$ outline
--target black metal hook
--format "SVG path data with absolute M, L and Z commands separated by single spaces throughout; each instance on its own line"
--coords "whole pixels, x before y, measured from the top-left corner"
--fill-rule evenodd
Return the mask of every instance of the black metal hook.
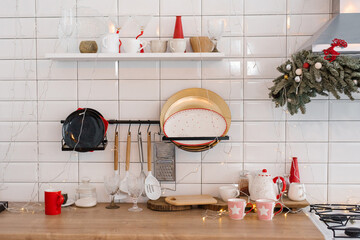
M 116 124 L 115 131 L 116 133 L 118 130 L 118 124 Z
M 141 133 L 140 129 L 141 127 L 141 123 L 139 123 L 138 132 L 139 135 Z
M 131 123 L 129 124 L 128 133 L 130 133 Z
M 148 133 L 151 125 L 150 121 L 149 120 L 149 125 L 148 126 L 147 131 Z

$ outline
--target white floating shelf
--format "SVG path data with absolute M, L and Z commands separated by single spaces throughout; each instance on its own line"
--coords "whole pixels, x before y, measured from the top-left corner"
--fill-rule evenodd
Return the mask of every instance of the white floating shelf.
M 175 61 L 188 60 L 220 60 L 225 57 L 225 53 L 196 53 L 190 52 L 192 53 L 119 53 L 121 54 L 115 53 L 50 53 L 45 55 L 45 58 L 53 60 L 62 61 L 119 61 L 154 60 L 171 60 Z

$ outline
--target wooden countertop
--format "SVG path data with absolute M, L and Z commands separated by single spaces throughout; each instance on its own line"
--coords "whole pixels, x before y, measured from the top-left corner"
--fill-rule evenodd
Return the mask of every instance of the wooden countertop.
M 93 208 L 81 208 L 71 207 L 63 210 L 62 215 L 47 216 L 42 212 L 31 214 L 25 214 L 6 212 L 0 213 L 0 239 L 12 240 L 19 239 L 35 240 L 50 239 L 59 239 L 63 240 L 72 239 L 86 240 L 91 239 L 101 240 L 122 239 L 152 239 L 156 240 L 167 239 L 217 239 L 325 239 L 321 233 L 304 213 L 297 214 L 279 215 L 274 217 L 273 221 L 258 221 L 255 213 L 250 213 L 244 220 L 236 221 L 224 216 L 220 219 L 202 219 L 203 209 L 197 209 L 175 212 L 158 212 L 147 209 L 144 204 L 139 204 L 144 210 L 138 213 L 128 212 L 129 204 L 120 204 L 120 209 L 113 210 L 105 209 L 105 204 L 99 204 Z

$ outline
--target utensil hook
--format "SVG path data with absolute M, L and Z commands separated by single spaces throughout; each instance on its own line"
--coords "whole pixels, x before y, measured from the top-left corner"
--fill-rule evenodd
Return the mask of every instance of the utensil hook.
M 149 124 L 147 129 L 147 133 L 149 133 L 149 131 L 151 124 L 149 120 Z
M 118 130 L 118 124 L 116 124 L 115 131 L 116 133 Z
M 128 133 L 132 132 L 130 131 L 131 129 L 131 122 L 130 122 L 128 130 Z
M 141 123 L 139 123 L 138 132 L 138 134 L 141 134 L 140 127 L 141 129 Z

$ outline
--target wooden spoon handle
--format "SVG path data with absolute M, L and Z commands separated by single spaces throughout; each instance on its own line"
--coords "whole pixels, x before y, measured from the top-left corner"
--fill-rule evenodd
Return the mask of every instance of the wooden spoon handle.
M 115 138 L 114 153 L 114 170 L 117 171 L 118 169 L 118 159 L 119 155 L 117 154 L 119 154 L 118 147 L 118 140 L 119 142 L 118 136 L 118 132 L 115 132 Z
M 126 157 L 126 166 L 125 170 L 128 171 L 129 171 L 130 159 L 131 142 L 131 134 L 132 133 L 128 132 L 127 139 Z
M 151 138 L 151 132 L 148 132 L 147 139 L 147 155 L 148 167 L 148 171 L 150 172 L 152 168 L 151 159 L 152 161 L 152 153 Z

